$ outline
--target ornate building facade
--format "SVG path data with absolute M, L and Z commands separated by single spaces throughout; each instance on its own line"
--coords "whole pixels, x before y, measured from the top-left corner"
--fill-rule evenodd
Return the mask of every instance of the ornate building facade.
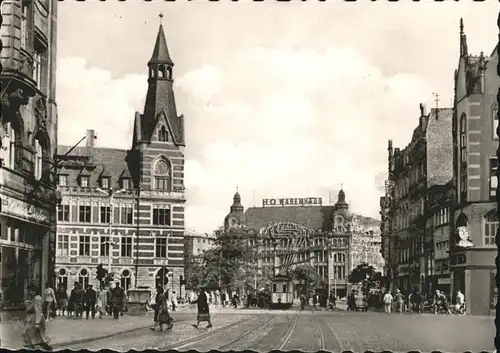
M 55 184 L 55 163 L 54 159 L 57 143 L 57 117 L 55 92 L 57 0 L 25 0 L 5 1 L 0 4 L 3 21 L 1 27 L 2 45 L 1 57 L 2 69 L 1 76 L 2 88 L 1 97 L 2 111 L 0 125 L 0 249 L 0 301 L 3 308 L 22 307 L 27 299 L 27 286 L 32 283 L 42 288 L 44 282 L 52 282 L 54 275 L 54 250 L 56 205 L 58 201 Z
M 381 210 L 384 217 L 384 255 L 388 256 L 386 270 L 387 275 L 391 283 L 391 289 L 398 288 L 403 291 L 410 291 L 416 288 L 422 291 L 428 290 L 427 282 L 428 266 L 432 261 L 435 245 L 432 234 L 426 234 L 427 214 L 426 194 L 428 188 L 434 185 L 446 185 L 453 177 L 452 160 L 453 151 L 451 130 L 452 122 L 452 110 L 447 108 L 432 109 L 430 113 L 426 112 L 425 108 L 421 103 L 419 122 L 413 133 L 411 141 L 405 149 L 394 148 L 389 140 L 389 178 Z
M 168 286 L 179 288 L 180 276 L 184 275 L 184 207 L 186 199 L 184 188 L 184 155 L 185 141 L 183 116 L 177 114 L 173 88 L 173 63 L 168 50 L 163 29 L 160 25 L 152 57 L 148 63 L 148 88 L 143 115 L 136 112 L 131 150 L 123 150 L 95 147 L 93 130 L 87 131 L 86 146 L 72 150 L 67 146 L 58 146 L 58 156 L 61 160 L 58 170 L 58 187 L 62 195 L 62 202 L 58 209 L 57 242 L 57 261 L 56 268 L 59 282 L 71 287 L 73 282 L 97 284 L 96 269 L 99 264 L 110 269 L 114 279 L 122 282 L 123 287 L 155 287 L 168 278 Z
M 238 191 L 234 196 L 230 212 L 225 219 L 225 229 L 240 227 L 247 229 L 247 231 L 260 233 L 264 236 L 258 241 L 253 237 L 251 246 L 256 250 L 255 262 L 262 273 L 279 264 L 287 264 L 293 266 L 300 264 L 308 264 L 315 269 L 317 274 L 325 279 L 328 291 L 333 290 L 340 297 L 345 296 L 349 289 L 348 276 L 352 269 L 364 260 L 375 262 L 375 266 L 381 270 L 383 266 L 383 260 L 380 251 L 380 239 L 374 234 L 379 232 L 380 221 L 350 213 L 348 203 L 347 205 L 345 191 L 339 190 L 338 199 L 335 205 L 308 205 L 301 201 L 306 199 L 286 199 L 290 200 L 299 200 L 299 206 L 295 206 L 296 202 L 289 202 L 291 206 L 285 206 L 286 202 L 276 202 L 280 206 L 252 207 L 245 211 L 241 203 L 241 198 Z M 301 232 L 308 232 L 309 244 L 302 244 L 297 236 Z M 273 236 L 278 240 L 275 244 L 272 239 Z M 269 232 L 275 234 L 269 237 Z M 288 254 L 283 256 L 278 254 Z M 366 237 L 370 238 L 369 242 Z
M 450 240 L 451 256 L 451 282 L 453 291 L 460 290 L 464 292 L 468 311 L 473 314 L 488 315 L 494 308 L 497 294 L 494 276 L 496 272 L 495 259 L 497 252 L 495 245 L 495 234 L 499 224 L 495 213 L 496 209 L 495 195 L 498 182 L 496 175 L 497 164 L 496 151 L 499 142 L 495 132 L 498 125 L 496 94 L 500 83 L 496 71 L 498 56 L 495 49 L 490 56 L 472 55 L 468 52 L 467 40 L 461 19 L 460 28 L 460 54 L 458 67 L 455 73 L 455 101 L 453 125 L 454 159 L 453 177 L 454 183 L 453 236 Z

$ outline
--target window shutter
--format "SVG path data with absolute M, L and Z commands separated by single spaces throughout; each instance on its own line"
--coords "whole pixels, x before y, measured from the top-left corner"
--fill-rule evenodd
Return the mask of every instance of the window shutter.
M 74 222 L 78 222 L 79 213 L 78 206 L 76 205 L 72 205 L 71 208 L 72 208 L 72 212 L 71 221 Z
M 99 218 L 99 206 L 92 206 L 93 210 L 93 217 L 92 222 L 94 223 L 98 223 L 100 221 Z
M 114 207 L 114 215 L 113 219 L 114 218 L 113 222 L 116 224 L 120 224 L 120 207 Z

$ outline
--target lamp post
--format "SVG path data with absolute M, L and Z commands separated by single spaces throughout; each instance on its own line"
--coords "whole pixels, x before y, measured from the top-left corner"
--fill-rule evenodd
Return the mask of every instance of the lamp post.
M 277 256 L 276 252 L 276 248 L 278 244 L 276 240 L 274 239 L 272 243 L 273 249 L 273 276 L 276 276 L 276 268 L 277 268 L 276 264 Z
M 123 193 L 126 189 L 121 189 L 115 191 L 111 188 L 107 191 L 100 188 L 96 188 L 97 191 L 108 196 L 109 197 L 110 211 L 110 218 L 108 228 L 109 240 L 105 243 L 109 243 L 108 254 L 108 274 L 111 275 L 112 253 L 112 249 L 118 242 L 113 239 L 112 231 L 114 215 L 114 208 L 112 204 L 114 196 L 118 194 Z

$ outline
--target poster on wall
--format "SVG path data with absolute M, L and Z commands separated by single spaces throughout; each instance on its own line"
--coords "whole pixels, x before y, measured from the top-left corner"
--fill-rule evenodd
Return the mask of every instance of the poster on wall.
M 495 270 L 491 270 L 491 281 L 490 279 L 491 287 L 491 296 L 490 294 L 491 299 L 490 304 L 491 302 L 490 308 L 494 310 L 498 299 L 498 289 L 496 285 L 496 279 L 495 281 L 496 272 L 496 268 Z

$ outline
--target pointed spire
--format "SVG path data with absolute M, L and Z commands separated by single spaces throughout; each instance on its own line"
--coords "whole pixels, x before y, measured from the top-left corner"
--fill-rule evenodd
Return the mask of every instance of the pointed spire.
M 243 212 L 244 209 L 241 203 L 241 197 L 238 191 L 238 187 L 236 187 L 236 192 L 234 195 L 233 200 L 233 204 L 230 209 L 232 213 L 233 212 Z
M 166 42 L 166 40 L 162 24 L 163 13 L 160 13 L 159 18 L 160 16 L 160 24 L 155 45 L 153 53 L 149 64 L 158 63 L 167 64 L 171 66 L 175 66 L 170 56 Z
M 346 209 L 349 207 L 346 201 L 345 200 L 346 195 L 343 189 L 343 184 L 341 184 L 341 188 L 338 194 L 338 199 L 336 205 L 335 205 L 337 209 Z
M 464 31 L 464 27 L 463 18 L 461 18 L 460 21 L 460 56 L 464 56 L 468 55 L 468 51 L 467 44 L 466 36 Z

